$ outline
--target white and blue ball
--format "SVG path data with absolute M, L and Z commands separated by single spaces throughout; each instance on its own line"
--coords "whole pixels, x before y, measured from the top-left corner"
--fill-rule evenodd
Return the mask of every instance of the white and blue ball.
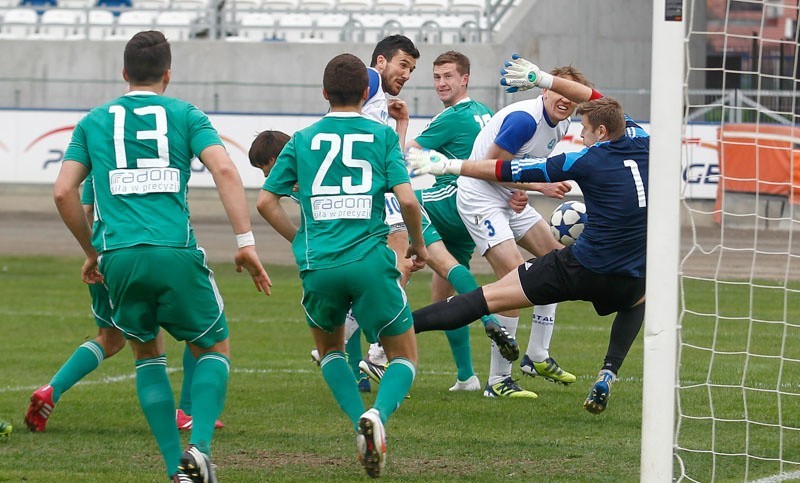
M 576 201 L 568 201 L 559 205 L 553 212 L 550 218 L 550 224 L 551 230 L 556 240 L 566 246 L 572 245 L 577 239 L 583 231 L 587 220 L 586 207 L 582 202 Z

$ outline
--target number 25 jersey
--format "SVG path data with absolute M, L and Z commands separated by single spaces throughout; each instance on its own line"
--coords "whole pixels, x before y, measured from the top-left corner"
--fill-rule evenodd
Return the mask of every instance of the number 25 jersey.
M 410 182 L 400 149 L 398 135 L 389 127 L 356 113 L 331 112 L 312 125 L 295 133 L 282 151 L 262 188 L 279 195 L 289 196 L 296 182 L 299 190 L 294 195 L 300 200 L 301 223 L 293 242 L 293 251 L 300 271 L 337 267 L 361 259 L 372 249 L 381 243 L 385 244 L 389 227 L 384 223 L 385 209 L 384 194 L 398 184 Z

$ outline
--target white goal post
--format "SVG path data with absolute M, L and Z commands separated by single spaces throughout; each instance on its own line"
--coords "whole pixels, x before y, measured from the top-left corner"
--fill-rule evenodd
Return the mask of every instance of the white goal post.
M 681 149 L 684 79 L 684 6 L 682 0 L 653 0 L 652 66 L 651 70 L 650 151 L 648 197 L 647 298 L 644 327 L 643 391 L 641 482 L 672 482 L 674 409 L 676 362 L 676 335 L 678 316 L 678 274 L 680 237 L 679 208 L 681 165 Z
M 800 480 L 800 40 L 800 0 L 653 0 L 653 17 L 647 273 L 647 304 L 645 313 L 641 469 L 642 482 L 669 482 L 746 481 L 766 483 Z M 693 198 L 690 185 L 697 173 L 717 189 L 714 201 Z

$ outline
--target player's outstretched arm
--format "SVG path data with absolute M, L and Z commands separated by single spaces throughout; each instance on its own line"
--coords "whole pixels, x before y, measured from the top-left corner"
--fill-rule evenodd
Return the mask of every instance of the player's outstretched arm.
M 410 238 L 410 242 L 406 258 L 411 258 L 414 265 L 413 270 L 417 270 L 423 267 L 428 257 L 423 236 L 421 224 L 422 215 L 420 207 L 410 183 L 401 183 L 392 188 L 400 206 L 400 210 Z
M 249 212 L 242 182 L 237 169 L 223 147 L 219 145 L 214 145 L 206 148 L 200 153 L 200 160 L 209 170 L 215 182 L 221 200 L 236 237 L 238 248 L 235 259 L 237 273 L 246 269 L 251 276 L 256 287 L 259 291 L 269 295 L 271 282 L 257 255 L 249 217 Z
M 547 72 L 543 71 L 535 64 L 528 61 L 517 54 L 513 54 L 511 59 L 505 62 L 504 67 L 501 71 L 501 85 L 507 86 L 506 92 L 514 92 L 527 90 L 536 87 L 552 90 L 574 102 L 579 103 L 602 97 L 600 93 L 589 87 L 566 78 L 554 76 Z
M 434 150 L 410 148 L 405 152 L 405 159 L 412 176 L 428 174 L 440 175 L 447 174 L 464 175 L 491 181 L 498 181 L 495 170 L 497 160 L 483 160 L 479 161 L 450 159 L 444 155 Z

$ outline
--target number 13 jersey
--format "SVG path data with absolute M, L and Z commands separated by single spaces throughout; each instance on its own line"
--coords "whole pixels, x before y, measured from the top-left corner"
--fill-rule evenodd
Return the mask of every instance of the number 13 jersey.
M 195 247 L 196 243 L 190 221 L 187 200 L 187 184 L 191 174 L 191 160 L 209 146 L 224 144 L 204 113 L 192 105 L 180 100 L 142 91 L 132 91 L 118 99 L 93 109 L 76 125 L 64 159 L 79 162 L 89 168 L 94 181 L 95 217 L 92 243 L 99 252 L 138 245 L 151 245 L 173 247 Z

